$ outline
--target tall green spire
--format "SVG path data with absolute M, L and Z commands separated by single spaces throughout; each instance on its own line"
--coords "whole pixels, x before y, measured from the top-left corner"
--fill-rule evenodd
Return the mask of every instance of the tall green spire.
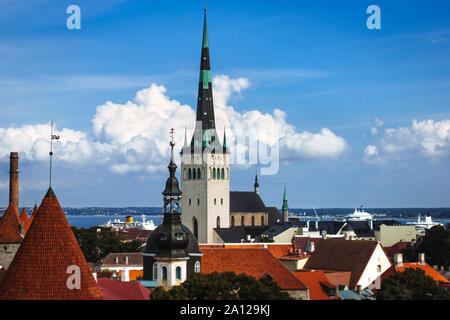
M 224 132 L 223 143 L 223 147 L 224 149 L 227 148 L 226 135 L 226 129 L 224 126 Z
M 286 185 L 285 183 L 284 191 L 283 204 L 282 209 L 283 211 L 287 211 L 289 210 L 288 206 L 288 202 L 286 189 Z
M 204 21 L 203 36 L 203 44 L 202 48 L 208 48 L 208 41 L 207 28 L 206 11 L 206 7 L 205 9 Z

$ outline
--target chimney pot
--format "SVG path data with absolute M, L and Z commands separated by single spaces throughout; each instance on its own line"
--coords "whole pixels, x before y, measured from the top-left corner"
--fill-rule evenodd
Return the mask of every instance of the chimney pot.
M 419 253 L 419 258 L 418 256 L 419 260 L 418 258 L 420 264 L 423 265 L 425 265 L 425 254 L 423 253 Z
M 403 254 L 401 253 L 396 253 L 394 256 L 394 262 L 396 267 L 403 267 Z
M 16 209 L 19 214 L 19 185 L 18 176 L 19 172 L 18 161 L 19 159 L 18 152 L 11 152 L 10 155 L 10 186 L 9 203 L 12 203 Z

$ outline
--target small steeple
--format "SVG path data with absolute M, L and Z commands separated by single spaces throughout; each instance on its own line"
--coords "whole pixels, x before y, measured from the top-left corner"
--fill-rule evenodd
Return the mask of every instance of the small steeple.
M 284 189 L 283 203 L 282 207 L 283 217 L 284 222 L 288 222 L 289 221 L 288 216 L 289 213 L 288 202 L 286 188 L 286 183 Z
M 175 144 L 174 137 L 174 129 L 172 128 L 170 132 L 171 136 L 170 147 L 171 145 L 171 159 L 168 167 L 170 175 L 166 182 L 166 186 L 163 192 L 164 200 L 164 213 L 172 213 L 179 212 L 180 206 L 181 192 L 179 188 L 179 184 L 177 179 L 175 175 L 177 167 L 174 160 L 174 148 Z
M 254 192 L 257 194 L 259 194 L 259 186 L 257 172 L 256 170 L 255 180 L 254 187 Z

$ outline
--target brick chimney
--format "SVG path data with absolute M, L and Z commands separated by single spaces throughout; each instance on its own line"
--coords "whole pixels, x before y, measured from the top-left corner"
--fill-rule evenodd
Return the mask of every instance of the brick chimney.
M 18 158 L 19 160 L 18 152 L 11 152 L 10 155 L 10 186 L 9 203 L 13 203 L 13 204 L 16 209 L 18 213 L 19 211 L 19 191 L 18 189 L 19 185 L 18 176 L 19 172 L 18 165 Z

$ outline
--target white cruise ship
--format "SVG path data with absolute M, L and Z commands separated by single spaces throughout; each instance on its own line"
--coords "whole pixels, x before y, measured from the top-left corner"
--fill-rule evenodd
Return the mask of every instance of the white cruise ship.
M 425 220 L 421 220 L 421 218 L 420 213 L 416 222 L 407 222 L 407 225 L 414 225 L 418 231 L 424 233 L 426 229 L 429 229 L 437 225 L 444 225 L 441 223 L 433 222 L 432 219 L 431 215 L 427 214 L 425 218 Z
M 372 215 L 368 212 L 367 211 L 366 213 L 361 205 L 360 209 L 354 209 L 356 210 L 352 213 L 344 217 L 344 220 L 347 221 L 366 221 L 373 220 L 373 219 Z
M 147 221 L 145 215 L 142 215 L 142 222 L 137 221 L 133 221 L 133 217 L 131 216 L 127 216 L 124 221 L 120 221 L 120 219 L 109 220 L 109 221 L 102 225 L 101 226 L 101 227 L 110 228 L 117 230 L 131 229 L 132 228 L 147 230 L 152 230 L 156 229 L 156 227 L 153 222 L 152 220 Z

